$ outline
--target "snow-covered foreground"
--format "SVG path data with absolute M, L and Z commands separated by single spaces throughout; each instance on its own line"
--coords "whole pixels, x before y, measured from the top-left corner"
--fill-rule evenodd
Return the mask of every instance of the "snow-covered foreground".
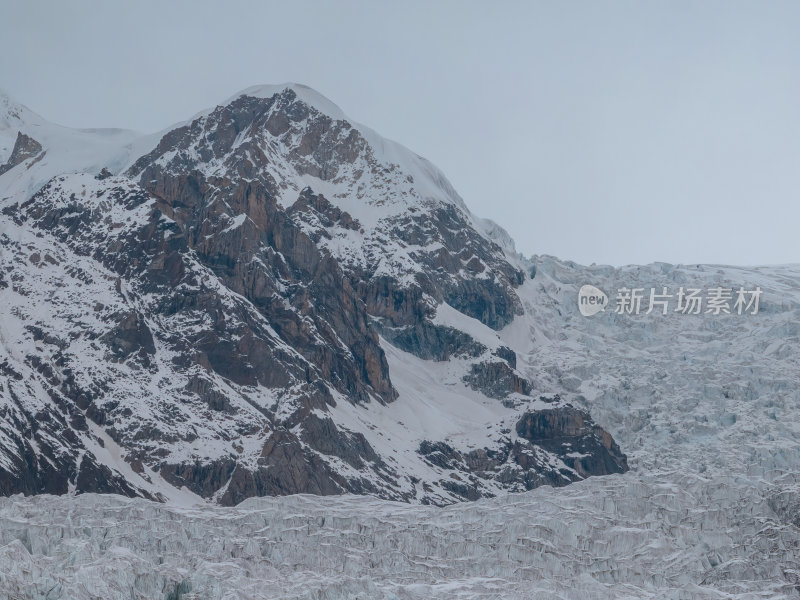
M 800 488 L 796 480 L 768 484 L 741 478 L 704 479 L 698 476 L 674 474 L 668 479 L 629 474 L 589 479 L 562 489 L 547 488 L 443 508 L 414 506 L 355 496 L 324 498 L 310 496 L 252 499 L 235 508 L 186 508 L 115 496 L 0 498 L 0 597 L 16 599 L 107 599 L 394 598 L 739 598 L 796 597 L 800 578 L 800 529 L 787 521 L 796 513 Z

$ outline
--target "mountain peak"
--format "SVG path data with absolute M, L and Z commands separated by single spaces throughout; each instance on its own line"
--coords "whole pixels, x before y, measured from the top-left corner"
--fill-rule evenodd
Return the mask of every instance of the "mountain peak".
M 280 84 L 267 84 L 252 86 L 241 91 L 228 99 L 225 103 L 225 105 L 242 96 L 248 96 L 260 98 L 268 98 L 285 92 L 291 90 L 302 101 L 312 107 L 336 120 L 346 120 L 347 118 L 342 109 L 322 94 L 310 87 L 303 84 L 291 82 Z
M 44 122 L 44 119 L 24 105 L 18 102 L 13 98 L 4 90 L 0 87 L 0 132 L 10 129 L 15 129 L 14 134 L 23 124 L 40 124 Z

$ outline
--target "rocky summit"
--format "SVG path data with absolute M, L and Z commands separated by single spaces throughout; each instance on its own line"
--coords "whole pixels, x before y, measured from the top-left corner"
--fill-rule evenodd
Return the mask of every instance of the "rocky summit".
M 192 499 L 233 505 L 253 496 L 354 493 L 407 502 L 442 505 L 628 471 L 627 458 L 608 431 L 588 413 L 585 398 L 555 378 L 530 376 L 532 306 L 521 291 L 536 273 L 497 224 L 473 216 L 442 173 L 426 160 L 347 118 L 335 105 L 307 87 L 294 85 L 254 87 L 153 137 L 120 130 L 73 130 L 52 124 L 9 98 L 0 96 L 0 494 L 114 493 L 157 500 Z

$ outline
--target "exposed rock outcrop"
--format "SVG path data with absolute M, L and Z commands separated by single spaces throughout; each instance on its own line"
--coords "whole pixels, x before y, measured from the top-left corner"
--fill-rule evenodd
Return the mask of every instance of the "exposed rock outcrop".
M 18 132 L 14 147 L 10 156 L 6 163 L 0 166 L 0 175 L 1 175 L 30 158 L 40 159 L 43 155 L 43 149 L 40 143 L 22 132 Z
M 9 304 L 0 308 L 12 338 L 0 345 L 0 446 L 0 494 L 91 491 L 158 497 L 189 493 L 227 505 L 258 495 L 356 493 L 425 504 L 444 504 L 625 470 L 624 456 L 606 433 L 581 412 L 525 413 L 541 391 L 521 372 L 517 355 L 497 333 L 524 311 L 517 293 L 527 274 L 503 248 L 511 247 L 496 226 L 488 236 L 440 172 L 423 159 L 317 105 L 307 90 L 299 86 L 240 96 L 166 133 L 155 147 L 117 175 L 93 162 L 83 173 L 55 176 L 32 196 L 18 192 L 0 202 L 1 230 L 0 287 Z M 35 175 L 42 146 L 21 132 L 5 170 L 27 161 Z M 519 440 L 509 434 L 516 421 Z
M 516 431 L 519 436 L 547 450 L 555 453 L 582 478 L 592 475 L 603 475 L 615 473 L 622 473 L 628 470 L 627 459 L 609 433 L 594 423 L 588 413 L 569 406 L 565 406 L 533 412 L 525 413 L 516 425 Z

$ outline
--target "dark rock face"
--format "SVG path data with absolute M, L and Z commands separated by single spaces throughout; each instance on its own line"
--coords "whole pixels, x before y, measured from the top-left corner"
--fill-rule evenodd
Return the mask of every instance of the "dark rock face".
M 328 418 L 322 419 L 312 414 L 303 420 L 301 438 L 310 448 L 327 455 L 338 457 L 356 469 L 362 468 L 365 461 L 376 462 L 381 460 L 361 433 L 344 433 L 338 429 L 332 419 Z
M 43 156 L 43 150 L 41 144 L 32 138 L 20 132 L 19 132 L 11 154 L 8 160 L 4 165 L 0 165 L 0 175 L 1 175 L 30 158 L 38 157 L 37 160 Z
M 360 401 L 367 401 L 372 394 L 384 401 L 390 401 L 396 397 L 389 378 L 388 368 L 376 335 L 369 325 L 365 307 L 348 283 L 335 260 L 319 252 L 313 241 L 280 210 L 264 188 L 246 183 L 220 189 L 221 181 L 210 186 L 199 173 L 192 179 L 166 182 L 156 179 L 149 185 L 155 190 L 168 187 L 183 199 L 180 212 L 174 208 L 171 197 L 158 199 L 159 209 L 172 216 L 182 230 L 191 232 L 186 238 L 188 248 L 194 252 L 201 264 L 211 270 L 227 288 L 249 301 L 264 316 L 279 336 L 319 370 L 327 382 L 335 372 L 339 378 L 334 382 L 339 391 Z M 273 383 L 267 375 L 235 373 L 236 366 L 225 359 L 236 353 L 215 343 L 208 357 L 222 375 L 244 383 L 260 381 L 266 385 Z M 219 203 L 212 204 L 212 197 L 224 193 L 226 209 L 245 216 L 240 226 L 231 228 L 232 216 L 226 212 L 218 212 Z M 311 329 L 305 322 L 311 320 Z
M 380 158 L 360 130 L 303 102 L 291 88 L 267 98 L 242 96 L 172 131 L 121 176 L 108 172 L 57 176 L 30 198 L 16 198 L 2 207 L 2 218 L 20 234 L 0 237 L 0 289 L 19 301 L 13 316 L 21 321 L 23 360 L 0 357 L 0 494 L 88 491 L 155 497 L 166 483 L 229 506 L 255 495 L 359 493 L 397 500 L 441 504 L 574 481 L 586 476 L 626 471 L 625 457 L 610 437 L 587 414 L 554 401 L 552 411 L 516 412 L 518 440 L 502 425 L 490 445 L 469 449 L 441 440 L 424 440 L 410 457 L 420 472 L 392 456 L 397 451 L 370 418 L 404 400 L 393 383 L 389 357 L 398 352 L 405 361 L 451 362 L 458 373 L 450 384 L 510 411 L 533 401 L 534 384 L 519 373 L 516 352 L 491 338 L 524 310 L 515 290 L 526 278 L 495 242 L 480 233 L 450 187 L 424 162 L 413 173 Z M 7 168 L 43 154 L 40 144 L 20 133 Z M 430 176 L 445 199 L 431 199 L 415 188 L 430 185 L 413 179 Z M 442 390 L 430 389 L 430 402 Z
M 524 414 L 515 427 L 519 436 L 545 449 L 558 454 L 566 464 L 582 478 L 592 475 L 603 475 L 615 473 L 623 473 L 628 470 L 627 459 L 609 433 L 593 423 L 591 417 L 583 411 L 570 407 L 560 407 Z
M 296 202 L 288 208 L 286 214 L 298 223 L 314 223 L 319 226 L 309 234 L 315 245 L 319 242 L 321 237 L 331 238 L 328 228 L 336 226 L 349 230 L 356 231 L 361 228 L 361 224 L 346 212 L 333 205 L 322 195 L 317 195 L 309 188 L 304 188 Z
M 93 197 L 64 194 L 56 181 L 19 208 L 18 218 L 50 232 L 80 254 L 90 253 L 119 276 L 116 288 L 151 298 L 146 310 L 102 311 L 110 329 L 96 339 L 107 347 L 107 359 L 152 370 L 156 344 L 148 320 L 160 323 L 160 342 L 173 353 L 172 362 L 188 373 L 207 372 L 190 376 L 184 390 L 213 410 L 242 418 L 238 409 L 213 381 L 214 374 L 235 385 L 294 391 L 294 408 L 278 422 L 274 407 L 258 406 L 262 423 L 241 424 L 227 433 L 248 435 L 258 430 L 273 431 L 255 468 L 245 469 L 230 457 L 201 465 L 173 464 L 159 459 L 158 442 L 192 441 L 192 434 L 165 432 L 158 422 L 117 429 L 112 423 L 127 419 L 136 408 L 109 401 L 106 391 L 85 395 L 68 378 L 69 359 L 51 374 L 52 382 L 70 393 L 73 401 L 123 446 L 137 449 L 132 455 L 157 470 L 169 483 L 227 503 L 243 500 L 247 493 L 344 493 L 376 488 L 364 481 L 339 477 L 316 453 L 338 457 L 362 471 L 378 468 L 377 457 L 362 435 L 340 432 L 330 420 L 321 422 L 308 412 L 335 404 L 332 389 L 354 402 L 391 401 L 397 396 L 390 382 L 387 363 L 363 306 L 331 256 L 320 254 L 310 240 L 260 192 L 240 186 L 231 190 L 228 204 L 250 201 L 267 204 L 262 227 L 247 220 L 226 235 L 218 235 L 206 213 L 194 225 L 165 221 L 162 210 L 172 208 L 138 189 L 112 180 Z M 135 226 L 116 229 L 101 216 L 112 210 L 108 202 L 142 214 Z M 206 324 L 193 330 L 166 325 L 172 318 L 182 325 L 191 314 Z M 280 425 L 303 424 L 305 443 Z M 211 275 L 236 302 L 202 282 Z M 84 480 L 101 492 L 100 473 Z M 187 236 L 184 229 L 200 230 Z M 172 410 L 165 406 L 165 420 Z M 227 223 L 223 214 L 220 227 Z
M 123 360 L 129 357 L 134 353 L 138 353 L 140 359 L 145 359 L 146 355 L 151 355 L 155 353 L 153 337 L 142 315 L 136 312 L 132 311 L 121 317 L 119 325 L 101 339 L 110 347 L 115 359 Z
M 464 377 L 464 381 L 474 389 L 482 391 L 486 395 L 492 398 L 504 398 L 513 393 L 529 395 L 531 391 L 531 383 L 518 375 L 506 360 L 473 364 L 469 373 Z
M 469 334 L 451 327 L 436 324 L 431 321 L 435 315 L 435 307 L 430 304 L 422 288 L 416 285 L 409 287 L 402 287 L 394 278 L 383 276 L 375 276 L 367 282 L 359 280 L 358 289 L 367 307 L 369 314 L 377 318 L 375 324 L 381 335 L 394 345 L 423 359 L 445 361 L 454 356 L 478 357 L 487 350 L 485 346 L 474 340 Z
M 472 229 L 454 207 L 441 207 L 428 214 L 390 219 L 386 226 L 391 235 L 404 246 L 438 246 L 437 250 L 413 252 L 412 256 L 419 268 L 412 283 L 376 272 L 377 265 L 365 268 L 346 268 L 382 335 L 393 344 L 423 359 L 444 361 L 453 356 L 479 356 L 487 349 L 463 331 L 433 322 L 437 306 L 445 302 L 460 312 L 481 322 L 493 329 L 500 329 L 512 321 L 514 316 L 521 313 L 521 307 L 514 288 L 523 282 L 524 274 L 497 257 L 501 249 L 482 237 L 468 234 Z M 491 277 L 474 277 L 489 272 Z
M 448 478 L 441 483 L 463 499 L 470 500 L 487 495 L 482 484 L 487 481 L 500 483 L 503 488 L 515 491 L 529 490 L 542 485 L 563 486 L 590 476 L 623 473 L 628 470 L 627 459 L 608 433 L 592 422 L 588 413 L 568 406 L 525 413 L 516 424 L 516 432 L 523 440 L 504 439 L 494 448 L 473 449 L 468 452 L 458 451 L 445 442 L 423 441 L 417 451 L 427 462 L 448 474 Z M 555 461 L 561 464 L 561 468 L 546 468 Z
M 13 391 L 9 381 L 21 382 L 23 378 L 21 374 L 15 371 L 4 361 L 0 366 L 0 373 L 9 379 L 0 382 L 0 393 L 9 394 L 14 403 L 0 408 L 0 434 L 6 445 L 17 451 L 13 453 L 4 452 L 3 462 L 0 466 L 0 494 L 7 495 L 22 493 L 26 495 L 39 494 L 65 494 L 72 488 L 75 493 L 99 492 L 138 496 L 155 499 L 152 494 L 131 484 L 123 477 L 98 462 L 92 454 L 87 452 L 81 438 L 87 427 L 80 413 L 72 410 L 69 401 L 55 390 L 51 391 L 56 410 L 46 409 L 30 414 L 25 411 L 26 402 Z M 65 440 L 74 448 L 74 453 L 65 453 L 55 440 Z
M 423 292 L 430 294 L 438 301 L 444 301 L 460 312 L 476 319 L 494 329 L 500 329 L 512 321 L 515 315 L 521 314 L 520 302 L 513 289 L 524 282 L 524 273 L 504 260 L 499 260 L 498 255 L 502 256 L 499 246 L 475 234 L 462 214 L 452 205 L 434 208 L 428 215 L 401 217 L 392 222 L 394 234 L 406 245 L 427 245 L 434 239 L 442 245 L 438 250 L 419 253 L 419 261 L 425 268 L 418 282 Z M 490 271 L 491 277 L 478 277 Z
M 507 263 L 498 245 L 475 233 L 464 212 L 449 204 L 440 204 L 423 212 L 410 212 L 385 219 L 379 235 L 364 240 L 366 263 L 357 265 L 341 260 L 341 265 L 371 316 L 378 318 L 381 331 L 391 327 L 391 338 L 410 341 L 403 346 L 425 358 L 436 357 L 445 360 L 450 354 L 452 338 L 436 346 L 437 338 L 449 338 L 446 334 L 434 333 L 432 324 L 420 316 L 428 313 L 427 296 L 437 303 L 444 302 L 496 330 L 508 324 L 522 309 L 513 288 L 523 282 L 525 273 Z M 356 170 L 355 179 L 361 179 L 364 169 L 370 169 L 375 177 L 387 176 L 363 136 L 346 121 L 335 121 L 300 102 L 294 91 L 289 89 L 268 99 L 243 96 L 184 127 L 167 134 L 154 151 L 138 160 L 128 172 L 151 192 L 171 205 L 164 213 L 182 223 L 182 214 L 197 204 L 205 185 L 197 178 L 186 177 L 211 159 L 225 165 L 226 181 L 217 183 L 247 181 L 249 186 L 259 183 L 266 197 L 276 197 L 284 186 L 264 167 L 277 160 L 270 153 L 272 139 L 289 145 L 288 158 L 296 175 L 312 175 L 328 182 L 346 178 L 345 171 L 360 160 L 365 168 Z M 357 230 L 361 226 L 348 214 L 307 189 L 285 213 L 317 242 L 331 237 L 330 228 Z M 389 238 L 406 247 L 420 247 L 410 254 L 415 263 L 412 283 L 383 275 L 378 271 L 385 254 L 382 240 Z M 259 201 L 233 207 L 260 225 L 268 215 Z M 470 345 L 465 341 L 459 341 L 459 346 Z

